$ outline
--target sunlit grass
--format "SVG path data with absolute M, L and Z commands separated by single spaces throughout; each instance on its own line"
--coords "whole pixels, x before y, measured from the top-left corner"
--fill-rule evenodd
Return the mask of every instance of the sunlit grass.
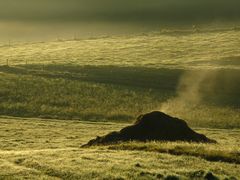
M 0 55 L 1 57 L 0 64 L 6 65 L 7 59 L 10 65 L 26 64 L 55 64 L 53 63 L 62 64 L 93 65 L 138 66 L 149 67 L 194 68 L 238 68 L 239 62 L 240 52 L 239 48 L 240 44 L 239 38 L 240 34 L 240 30 L 231 30 L 227 31 L 180 32 L 174 32 L 164 33 L 166 32 L 149 33 L 142 35 L 137 35 L 99 38 L 95 39 L 76 40 L 49 42 L 17 44 L 4 45 L 0 47 Z
M 70 80 L 60 78 L 56 79 L 27 76 L 21 76 L 19 77 L 15 76 L 10 80 L 0 80 L 1 88 L 0 92 L 1 94 L 0 111 L 2 115 L 8 115 L 28 117 L 42 117 L 66 119 L 98 120 L 100 121 L 109 120 L 128 121 L 134 119 L 139 114 L 157 107 L 158 103 L 163 101 L 164 97 L 158 97 L 149 90 L 142 91 L 137 89 L 126 88 L 115 85 L 108 85 L 97 83 L 86 82 Z
M 131 142 L 127 143 L 124 143 L 115 145 L 111 145 L 107 148 L 114 150 L 130 150 L 155 152 L 162 153 L 166 153 L 174 155 L 185 155 L 199 157 L 209 161 L 217 161 L 233 163 L 240 164 L 240 151 L 239 147 L 232 144 L 232 146 L 223 146 L 219 144 L 214 145 L 208 144 L 183 143 L 173 143 L 167 142 L 163 143 L 155 142 L 142 143 L 136 142 Z
M 56 65 L 45 66 L 43 71 L 40 65 L 29 65 L 18 67 L 1 67 L 0 82 L 1 89 L 0 90 L 0 114 L 3 115 L 23 117 L 35 117 L 65 119 L 74 119 L 96 121 L 133 122 L 136 118 L 140 114 L 155 110 L 160 110 L 175 116 L 185 119 L 191 126 L 200 127 L 235 128 L 240 127 L 240 122 L 239 109 L 230 107 L 237 105 L 237 86 L 231 89 L 231 93 L 227 97 L 222 99 L 223 102 L 226 98 L 231 99 L 233 103 L 228 106 L 215 106 L 205 103 L 197 104 L 189 103 L 187 98 L 180 101 L 174 99 L 177 95 L 177 89 L 179 78 L 183 73 L 183 70 L 167 69 L 141 68 L 128 68 L 109 66 L 87 66 L 89 67 Z M 216 94 L 216 97 L 222 94 Z
M 155 179 L 160 178 L 177 179 L 202 179 L 209 173 L 221 179 L 239 179 L 240 136 L 239 89 L 240 31 L 237 29 L 224 31 L 161 32 L 127 36 L 96 38 L 81 40 L 67 40 L 51 42 L 10 44 L 0 46 L 0 179 L 98 179 Z M 122 128 L 132 123 L 139 114 L 148 112 L 154 110 L 160 110 L 177 117 L 185 119 L 191 127 L 204 127 L 208 129 L 194 129 L 205 134 L 210 138 L 217 140 L 218 144 L 200 144 L 177 142 L 172 143 L 162 142 L 149 142 L 145 143 L 133 142 L 121 143 L 113 145 L 84 148 L 79 147 L 91 139 Z M 210 129 L 211 128 L 226 128 L 224 129 Z M 22 119 L 31 117 L 36 119 Z M 16 116 L 21 118 L 12 118 Z
M 214 156 L 214 154 L 229 158 L 240 158 L 233 155 L 239 151 L 239 130 L 201 129 L 195 129 L 199 132 L 205 134 L 209 137 L 217 140 L 219 144 L 205 145 L 207 144 L 194 144 L 178 142 L 172 143 L 150 142 L 145 144 L 136 142 L 107 146 L 97 146 L 89 148 L 80 148 L 80 146 L 97 135 L 103 135 L 111 131 L 118 130 L 129 124 L 111 123 L 95 123 L 66 120 L 47 120 L 15 118 L 0 118 L 0 132 L 1 136 L 0 143 L 0 178 L 41 179 L 54 179 L 58 178 L 65 179 L 91 179 L 95 178 L 104 179 L 155 179 L 158 177 L 166 178 L 172 176 L 182 179 L 197 178 L 203 179 L 207 173 L 211 173 L 215 176 L 222 179 L 231 177 L 239 178 L 239 164 L 222 162 L 207 160 L 200 156 L 193 156 L 199 153 Z M 171 154 L 172 150 L 182 153 L 175 155 Z M 164 154 L 161 150 L 165 150 Z
M 228 128 L 240 127 L 239 114 L 239 70 L 240 45 L 238 29 L 227 29 L 229 30 L 179 31 L 165 31 L 149 33 L 140 35 L 118 36 L 77 40 L 34 43 L 11 43 L 0 46 L 0 64 L 5 66 L 8 61 L 9 67 L 0 66 L 0 115 L 56 118 L 63 119 L 102 120 L 133 121 L 138 114 L 153 110 L 160 110 L 187 120 L 192 126 Z M 203 102 L 189 102 L 185 99 L 178 100 L 180 83 L 183 79 L 186 69 L 193 71 L 188 76 L 192 84 L 202 80 L 201 89 L 187 89 L 184 97 L 191 97 L 189 93 L 194 90 L 195 96 L 201 96 Z M 196 73 L 197 69 L 205 69 L 204 71 Z M 187 82 L 182 85 L 189 86 Z M 205 73 L 207 68 L 209 72 Z

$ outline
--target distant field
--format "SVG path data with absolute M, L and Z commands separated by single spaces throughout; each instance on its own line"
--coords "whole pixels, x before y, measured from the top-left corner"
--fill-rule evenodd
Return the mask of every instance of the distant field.
M 212 173 L 214 177 L 221 178 L 236 179 L 240 178 L 239 173 L 239 155 L 240 151 L 239 130 L 201 129 L 195 129 L 199 132 L 204 133 L 209 137 L 217 140 L 219 144 L 204 145 L 204 144 L 175 143 L 153 142 L 147 144 L 134 142 L 115 145 L 87 148 L 80 148 L 81 145 L 97 135 L 103 135 L 111 131 L 120 129 L 128 124 L 116 123 L 96 123 L 76 121 L 27 119 L 17 118 L 0 118 L 0 132 L 1 136 L 0 141 L 0 179 L 14 178 L 19 179 L 88 179 L 96 178 L 101 179 L 144 179 L 171 178 L 191 179 L 198 178 L 202 179 L 208 173 Z
M 236 29 L 202 30 L 194 29 L 178 31 L 164 31 L 139 35 L 119 36 L 78 40 L 59 40 L 55 42 L 21 43 L 10 42 L 7 44 L 0 46 L 0 64 L 6 65 L 7 59 L 10 65 L 28 64 L 55 64 L 94 65 L 136 66 L 151 67 L 192 68 L 234 68 L 239 69 L 240 61 L 240 30 L 236 28 Z

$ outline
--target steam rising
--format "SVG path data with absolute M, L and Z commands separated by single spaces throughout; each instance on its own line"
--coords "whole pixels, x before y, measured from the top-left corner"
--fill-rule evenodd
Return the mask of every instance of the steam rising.
M 174 116 L 182 118 L 188 121 L 191 125 L 196 126 L 203 124 L 216 126 L 216 123 L 221 126 L 221 124 L 228 123 L 228 127 L 232 127 L 231 123 L 235 121 L 239 118 L 235 114 L 239 114 L 239 102 L 240 104 L 239 98 L 240 80 L 240 75 L 239 70 L 215 69 L 209 69 L 207 70 L 196 70 L 186 72 L 181 78 L 178 85 L 177 90 L 176 97 L 169 99 L 160 106 L 160 110 Z
M 216 76 L 216 75 L 215 71 L 203 70 L 199 70 L 201 71 L 189 71 L 184 74 L 181 78 L 177 89 L 177 96 L 168 100 L 164 103 L 162 104 L 160 109 L 165 112 L 177 114 L 182 113 L 184 113 L 195 108 L 196 108 L 203 103 L 203 99 L 205 95 L 204 93 L 211 91 L 212 91 L 214 84 L 214 80 Z

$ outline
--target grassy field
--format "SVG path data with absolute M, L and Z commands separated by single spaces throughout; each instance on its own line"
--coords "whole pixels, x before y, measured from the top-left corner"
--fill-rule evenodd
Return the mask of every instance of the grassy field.
M 194 86 L 190 85 L 186 90 L 182 91 L 179 86 L 180 77 L 184 75 L 185 71 L 180 69 L 165 69 L 129 67 L 101 66 L 90 66 L 84 67 L 80 66 L 52 65 L 45 66 L 44 70 L 38 69 L 42 67 L 38 65 L 27 65 L 29 66 L 6 67 L 0 67 L 1 74 L 0 85 L 0 114 L 3 115 L 23 117 L 32 117 L 66 119 L 76 119 L 94 121 L 132 122 L 139 114 L 154 110 L 162 110 L 170 114 L 186 119 L 191 125 L 199 127 L 232 128 L 240 128 L 239 99 L 240 80 L 238 70 L 222 70 L 214 73 L 218 78 L 215 85 L 210 76 L 203 80 L 201 85 L 197 85 L 199 89 L 194 95 L 194 97 L 190 97 L 192 92 L 196 91 Z M 229 81 L 223 82 L 225 78 L 232 79 L 231 84 L 234 80 L 234 85 L 229 85 Z M 222 84 L 228 86 L 228 88 L 222 88 Z
M 208 174 L 212 173 L 216 177 L 222 179 L 236 179 L 240 178 L 239 174 L 240 152 L 239 130 L 201 129 L 195 129 L 199 132 L 204 133 L 208 136 L 217 140 L 219 144 L 204 145 L 204 144 L 175 143 L 151 142 L 144 144 L 134 142 L 130 143 L 107 146 L 94 147 L 90 148 L 80 148 L 81 145 L 97 135 L 102 135 L 114 130 L 118 130 L 128 124 L 87 122 L 64 120 L 46 120 L 3 117 L 0 120 L 0 132 L 1 136 L 0 141 L 0 160 L 1 164 L 0 179 L 86 179 L 152 179 L 171 178 L 192 179 L 197 178 L 201 179 Z
M 240 35 L 239 27 L 235 29 L 202 29 L 172 30 L 164 30 L 157 32 L 136 35 L 104 37 L 101 38 L 64 40 L 59 39 L 55 42 L 23 43 L 10 42 L 7 44 L 0 45 L 0 64 L 6 65 L 7 59 L 10 65 L 28 64 L 54 64 L 95 65 L 135 66 L 150 67 L 194 68 L 198 67 L 207 68 L 218 68 L 222 67 L 227 68 L 234 68 L 239 69 L 240 50 L 239 49 L 240 43 L 239 39 Z
M 240 32 L 238 28 L 233 29 L 197 30 L 199 29 L 154 32 L 145 34 L 96 38 L 89 39 L 59 40 L 54 42 L 22 43 L 12 42 L 0 45 L 0 179 L 152 179 L 202 179 L 206 176 L 212 176 L 222 179 L 239 179 L 240 159 L 240 106 Z M 80 146 L 92 138 L 121 128 L 133 122 L 139 114 L 145 113 L 154 110 L 160 110 L 183 119 L 192 127 L 212 138 L 217 140 L 218 144 L 208 144 L 153 142 L 144 143 L 130 142 L 100 147 L 80 148 Z
M 153 110 L 160 110 L 187 120 L 191 125 L 201 127 L 230 128 L 240 128 L 239 98 L 240 80 L 239 59 L 240 55 L 239 46 L 239 30 L 224 29 L 226 30 L 206 30 L 196 31 L 192 30 L 178 31 L 165 31 L 132 36 L 109 37 L 90 39 L 35 43 L 15 43 L 0 46 L 1 63 L 0 70 L 0 115 L 68 119 L 73 119 L 101 121 L 133 121 L 137 115 Z

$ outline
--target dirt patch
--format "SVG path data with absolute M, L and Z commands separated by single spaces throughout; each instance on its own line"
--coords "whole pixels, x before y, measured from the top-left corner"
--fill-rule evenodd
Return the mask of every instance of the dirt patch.
M 87 144 L 83 145 L 84 146 L 98 145 L 105 144 L 109 144 L 118 142 L 123 141 L 153 141 L 151 140 L 158 141 L 185 141 L 189 142 L 210 143 L 216 143 L 216 141 L 208 138 L 204 135 L 196 132 L 189 127 L 185 121 L 168 115 L 162 112 L 156 111 L 139 116 L 134 124 L 126 127 L 117 132 L 117 131 L 112 132 L 104 136 L 100 137 L 98 136 L 94 139 L 90 140 Z

